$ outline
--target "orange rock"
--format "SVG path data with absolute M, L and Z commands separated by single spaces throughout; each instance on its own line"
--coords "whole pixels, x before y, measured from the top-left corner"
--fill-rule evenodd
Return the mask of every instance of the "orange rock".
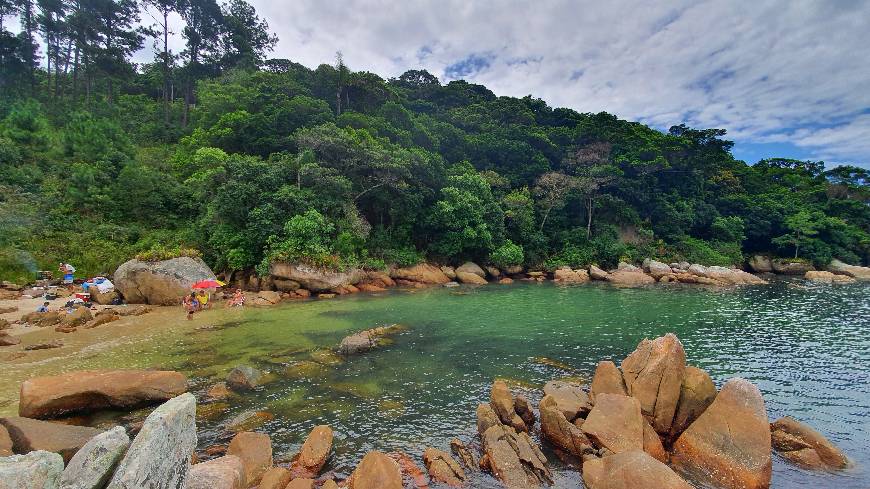
M 646 420 L 643 421 L 643 450 L 657 460 L 664 463 L 668 463 L 668 454 L 663 446 L 662 441 L 658 434 Z
M 645 339 L 638 346 L 622 363 L 622 371 L 628 394 L 639 401 L 644 415 L 657 432 L 664 435 L 668 433 L 673 421 L 679 399 L 686 363 L 685 351 L 679 339 L 673 334 L 669 333 L 652 341 Z
M 331 454 L 334 434 L 331 428 L 326 425 L 320 425 L 313 428 L 303 444 L 299 454 L 293 461 L 290 468 L 293 477 L 317 477 Z
M 461 487 L 464 483 L 466 479 L 466 474 L 458 462 L 445 452 L 429 447 L 424 452 L 423 459 L 432 480 L 436 482 L 440 482 L 455 487 Z
M 248 487 L 255 484 L 261 479 L 263 475 L 273 464 L 271 440 L 268 435 L 262 433 L 248 432 L 241 432 L 236 435 L 232 439 L 227 450 L 227 455 L 235 455 L 241 460 L 244 468 L 244 487 Z
M 676 474 L 669 467 L 642 451 L 635 450 L 600 458 L 591 459 L 583 463 L 583 479 L 585 487 L 590 489 L 691 489 L 690 485 Z
M 298 478 L 291 480 L 285 489 L 314 489 L 315 480 L 307 478 Z
M 389 457 L 381 452 L 375 451 L 371 451 L 366 454 L 348 479 L 348 489 L 403 489 L 403 483 L 399 465 Z
M 787 416 L 780 419 L 771 424 L 772 440 L 773 446 L 782 456 L 791 461 L 806 468 L 815 469 L 839 469 L 846 468 L 849 464 L 848 458 L 834 445 L 819 432 L 807 425 Z
M 399 464 L 402 474 L 412 481 L 413 486 L 419 489 L 428 489 L 428 482 L 424 472 L 405 452 L 393 452 L 387 455 L 395 460 Z
M 291 475 L 289 471 L 282 467 L 272 467 L 264 473 L 264 474 L 257 489 L 285 489 L 291 479 Z
M 443 284 L 451 281 L 439 268 L 433 265 L 425 263 L 421 263 L 410 267 L 396 269 L 391 272 L 391 278 L 426 284 Z
M 622 374 L 612 361 L 600 361 L 597 366 L 590 388 L 590 395 L 594 399 L 597 394 L 605 393 L 623 395 L 628 395 L 623 378 Z
M 13 444 L 8 432 L 4 426 L 0 425 L 0 457 L 4 457 L 9 456 L 14 454 L 12 450 Z

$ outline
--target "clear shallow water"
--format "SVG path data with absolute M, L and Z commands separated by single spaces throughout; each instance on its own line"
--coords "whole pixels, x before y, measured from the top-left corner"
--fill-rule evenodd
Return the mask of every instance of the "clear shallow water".
M 329 424 L 336 432 L 336 455 L 328 468 L 345 477 L 367 450 L 405 451 L 419 462 L 424 447 L 433 446 L 447 450 L 451 437 L 473 442 L 476 404 L 488 399 L 489 386 L 495 377 L 507 378 L 515 392 L 524 392 L 536 406 L 543 382 L 566 375 L 589 379 L 599 359 L 622 360 L 642 339 L 674 331 L 683 342 L 690 363 L 708 370 L 719 386 L 731 376 L 742 376 L 756 383 L 764 394 L 770 420 L 788 414 L 809 423 L 842 447 L 857 467 L 836 475 L 811 473 L 795 468 L 774 455 L 773 488 L 870 488 L 870 306 L 870 285 L 814 286 L 800 281 L 728 290 L 655 287 L 647 289 L 622 289 L 593 285 L 565 288 L 547 284 L 492 285 L 476 289 L 437 289 L 392 292 L 376 297 L 362 295 L 239 311 L 209 311 L 198 317 L 194 325 L 215 324 L 216 330 L 195 330 L 186 324 L 178 332 L 127 352 L 143 363 L 186 371 L 199 395 L 237 364 L 245 363 L 273 373 L 274 381 L 209 413 L 207 405 L 200 405 L 200 448 L 228 440 L 226 421 L 248 411 L 266 411 L 274 417 L 257 429 L 271 434 L 277 458 L 294 454 L 314 424 Z M 326 351 L 351 332 L 391 323 L 408 326 L 391 346 L 337 363 Z M 579 476 L 547 451 L 558 487 L 580 487 Z M 489 477 L 478 475 L 472 487 L 499 487 Z M 102 356 L 93 359 L 104 366 L 111 361 Z

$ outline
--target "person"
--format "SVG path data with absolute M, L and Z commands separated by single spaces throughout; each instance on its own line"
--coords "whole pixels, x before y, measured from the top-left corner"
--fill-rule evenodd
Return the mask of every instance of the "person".
M 199 303 L 200 309 L 204 309 L 210 307 L 209 302 L 209 294 L 205 289 L 201 289 L 194 295 Z
M 244 294 L 241 289 L 236 289 L 235 292 L 225 307 L 239 307 L 244 306 L 246 299 Z
M 193 320 L 193 315 L 199 308 L 199 303 L 196 297 L 195 293 L 192 292 L 188 295 L 186 295 L 183 301 L 183 305 L 187 311 L 187 320 Z
M 72 284 L 74 279 L 74 274 L 76 270 L 71 264 L 61 262 L 59 267 L 59 271 L 63 274 L 63 284 Z
M 48 309 L 49 303 L 50 302 L 44 302 L 42 305 L 37 308 L 36 312 L 44 313 L 45 312 L 49 312 L 49 307 Z

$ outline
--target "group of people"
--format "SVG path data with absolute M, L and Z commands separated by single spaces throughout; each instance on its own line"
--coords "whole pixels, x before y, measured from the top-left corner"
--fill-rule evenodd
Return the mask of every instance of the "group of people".
M 187 313 L 187 319 L 192 320 L 194 314 L 197 312 L 207 308 L 211 308 L 210 295 L 206 290 L 202 289 L 192 292 L 183 299 L 183 305 Z M 241 289 L 236 289 L 232 296 L 227 300 L 226 307 L 237 307 L 244 306 L 246 298 Z

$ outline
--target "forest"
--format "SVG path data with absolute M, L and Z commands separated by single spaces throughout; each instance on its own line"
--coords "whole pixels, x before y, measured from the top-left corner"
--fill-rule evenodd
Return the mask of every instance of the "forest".
M 825 167 L 823 162 L 773 158 L 755 162 L 735 160 L 724 129 L 688 127 L 678 121 L 666 132 L 608 114 L 551 107 L 540 98 L 498 96 L 484 86 L 460 80 L 441 81 L 428 71 L 412 69 L 391 80 L 349 65 L 340 53 L 314 69 L 269 55 L 278 40 L 252 6 L 239 0 L 0 0 L 0 279 L 30 280 L 37 269 L 54 270 L 59 262 L 71 262 L 85 275 L 107 274 L 132 257 L 156 259 L 182 255 L 200 255 L 215 271 L 266 270 L 271 260 L 297 261 L 323 267 L 379 269 L 427 260 L 450 264 L 469 260 L 504 267 L 614 266 L 619 260 L 684 260 L 710 265 L 741 265 L 749 254 L 766 253 L 822 265 L 834 258 L 866 266 L 870 257 L 870 174 L 858 166 Z M 172 52 L 169 40 L 173 16 L 183 19 L 184 50 Z M 151 63 L 133 63 L 133 54 L 150 45 L 155 53 Z

